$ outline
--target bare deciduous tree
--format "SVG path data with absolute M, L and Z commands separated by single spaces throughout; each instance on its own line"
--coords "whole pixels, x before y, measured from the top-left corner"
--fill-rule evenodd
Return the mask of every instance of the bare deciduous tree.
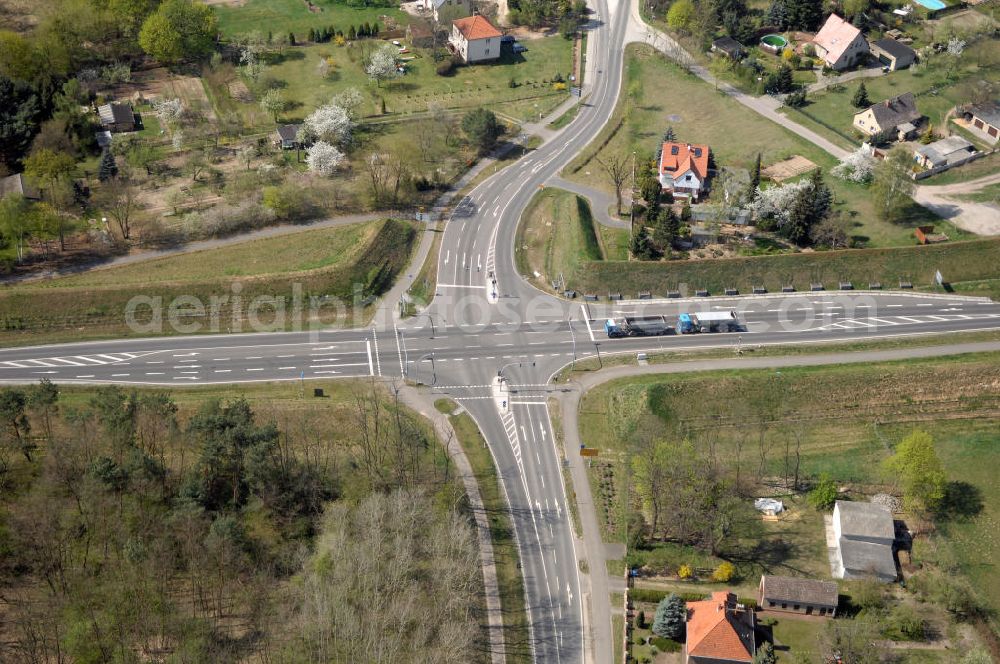
M 629 172 L 627 159 L 623 157 L 610 156 L 604 160 L 599 157 L 595 157 L 596 161 L 605 169 L 612 181 L 615 188 L 616 200 L 616 208 L 618 216 L 622 214 L 622 189 Z

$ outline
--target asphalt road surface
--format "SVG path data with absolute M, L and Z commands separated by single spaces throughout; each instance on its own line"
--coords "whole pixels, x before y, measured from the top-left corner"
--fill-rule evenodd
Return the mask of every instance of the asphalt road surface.
M 520 553 L 531 628 L 531 643 L 536 661 L 548 663 L 581 663 L 586 653 L 584 594 L 558 452 L 545 399 L 552 375 L 573 361 L 611 353 L 632 353 L 763 344 L 801 344 L 1000 328 L 1000 306 L 979 299 L 897 293 L 814 293 L 743 298 L 597 303 L 561 300 L 538 292 L 516 273 L 513 242 L 519 217 L 534 193 L 595 137 L 611 115 L 620 87 L 628 6 L 618 3 L 611 14 L 605 0 L 598 0 L 591 39 L 596 56 L 589 61 L 588 97 L 575 120 L 551 140 L 478 186 L 458 205 L 445 230 L 438 265 L 438 291 L 431 306 L 415 318 L 392 328 L 127 339 L 0 350 L 0 382 L 34 382 L 46 377 L 54 382 L 173 386 L 363 377 L 422 382 L 460 402 L 475 420 L 489 444 L 510 506 Z M 604 320 L 611 315 L 661 314 L 674 321 L 679 311 L 737 310 L 743 328 L 740 332 L 614 339 L 604 335 Z M 608 621 L 610 616 L 590 616 L 593 621 Z

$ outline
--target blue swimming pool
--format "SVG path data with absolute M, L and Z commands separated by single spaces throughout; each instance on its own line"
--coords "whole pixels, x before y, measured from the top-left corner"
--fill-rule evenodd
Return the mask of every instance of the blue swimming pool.
M 947 5 L 940 0 L 914 0 L 919 4 L 933 11 L 944 9 Z

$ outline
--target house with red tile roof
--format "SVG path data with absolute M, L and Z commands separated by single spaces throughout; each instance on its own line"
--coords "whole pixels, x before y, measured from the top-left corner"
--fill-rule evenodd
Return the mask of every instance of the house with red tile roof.
M 687 603 L 688 614 L 685 650 L 685 664 L 751 664 L 756 651 L 755 636 L 755 620 L 753 611 L 737 602 L 736 594 L 726 591 L 713 592 L 708 600 Z
M 817 56 L 823 59 L 827 66 L 838 71 L 851 67 L 867 59 L 870 55 L 869 45 L 860 30 L 844 19 L 835 14 L 831 14 L 813 40 Z
M 484 17 L 479 15 L 453 20 L 450 42 L 455 51 L 467 64 L 500 58 L 502 33 Z
M 661 187 L 677 195 L 689 196 L 696 201 L 700 194 L 705 191 L 708 177 L 709 149 L 708 145 L 667 142 L 663 144 L 658 171 Z

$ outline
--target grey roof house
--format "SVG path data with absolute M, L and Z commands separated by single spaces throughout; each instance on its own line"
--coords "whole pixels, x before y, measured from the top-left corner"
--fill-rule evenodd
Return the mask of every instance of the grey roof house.
M 915 152 L 915 162 L 926 168 L 933 168 L 960 163 L 977 152 L 974 145 L 966 139 L 956 135 L 942 139 L 930 144 L 919 147 Z
M 870 43 L 870 51 L 879 61 L 891 71 L 902 69 L 908 67 L 916 61 L 916 52 L 908 46 L 893 39 L 888 38 L 884 38 Z
M 6 177 L 0 178 L 0 199 L 10 195 L 20 195 L 29 200 L 40 200 L 40 192 L 34 187 L 29 184 L 22 173 L 18 173 Z
M 738 41 L 729 36 L 725 36 L 714 40 L 711 47 L 712 51 L 724 54 L 732 59 L 737 60 L 742 58 L 745 51 L 743 45 Z
M 302 124 L 287 124 L 278 126 L 276 130 L 276 138 L 275 143 L 279 145 L 282 149 L 292 149 L 299 147 L 298 134 Z
M 129 102 L 112 102 L 98 107 L 98 113 L 101 123 L 104 128 L 113 132 L 123 132 L 135 130 L 136 126 L 135 115 L 132 107 Z
M 884 582 L 894 582 L 897 576 L 893 547 L 895 540 L 895 529 L 891 513 L 886 507 L 872 503 L 837 501 L 834 508 L 833 519 L 834 536 L 837 543 L 835 577 L 847 579 L 870 578 Z
M 758 593 L 758 607 L 765 610 L 831 617 L 835 616 L 839 601 L 838 587 L 836 582 L 794 577 L 766 575 L 762 575 Z
M 1000 101 L 989 101 L 981 104 L 973 104 L 967 107 L 963 113 L 964 117 L 968 121 L 978 130 L 982 132 L 995 144 L 1000 138 Z
M 897 132 L 899 140 L 904 140 L 915 131 L 921 120 L 922 116 L 917 109 L 913 93 L 907 92 L 896 97 L 879 102 L 854 115 L 853 126 L 861 132 L 870 136 L 884 132 Z

